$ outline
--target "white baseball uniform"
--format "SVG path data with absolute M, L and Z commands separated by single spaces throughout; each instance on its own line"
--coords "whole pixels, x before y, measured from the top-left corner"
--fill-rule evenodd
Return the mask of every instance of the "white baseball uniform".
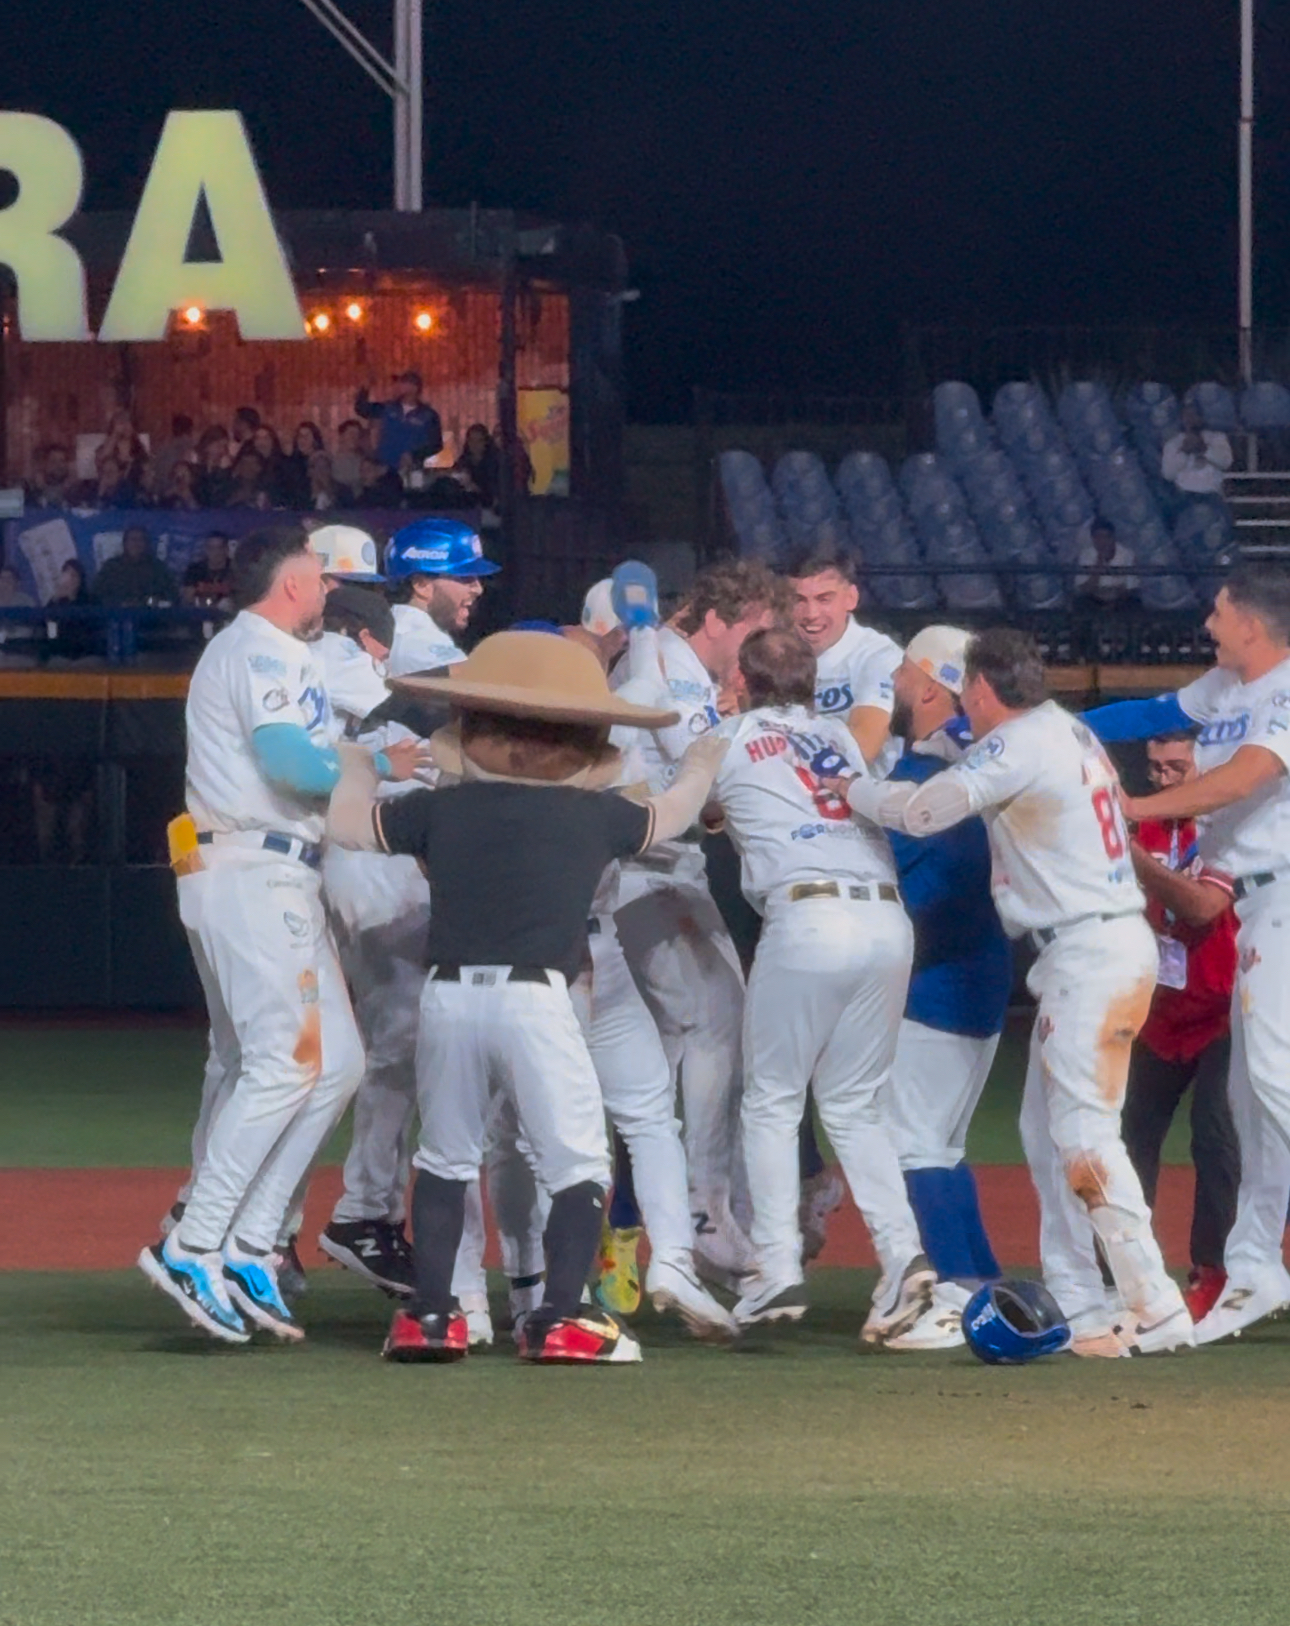
M 911 835 L 930 834 L 976 812 L 984 818 L 991 841 L 993 893 L 1002 923 L 1011 937 L 1030 933 L 1040 951 L 1027 982 L 1038 1002 L 1021 1116 L 1022 1139 L 1041 1203 L 1041 1258 L 1048 1287 L 1081 1331 L 1106 1327 L 1105 1297 L 1092 1236 L 1097 1233 L 1124 1304 L 1146 1324 L 1176 1313 L 1182 1300 L 1167 1274 L 1138 1179 L 1122 1143 L 1120 1121 L 1131 1045 L 1149 1010 L 1158 955 L 1130 858 L 1114 769 L 1089 729 L 1051 701 L 999 725 L 956 764 L 919 787 L 857 783 L 849 794 L 853 807 Z
M 390 676 L 399 676 L 434 670 L 452 665 L 465 659 L 465 654 L 456 644 L 452 636 L 442 630 L 427 611 L 411 603 L 393 605 L 395 633 L 389 661 Z
M 885 1274 L 896 1281 L 922 1246 L 880 1100 L 889 1075 L 909 978 L 913 944 L 911 927 L 899 900 L 889 842 L 876 825 L 852 819 L 846 801 L 821 789 L 820 777 L 867 771 L 843 718 L 818 718 L 805 706 L 755 709 L 722 729 L 733 741 L 713 787 L 742 863 L 743 891 L 765 920 L 749 982 L 744 1021 L 743 1139 L 753 1211 L 752 1235 L 759 1271 L 769 1281 L 791 1284 L 802 1281 L 797 1134 L 809 1085 L 813 1085 L 820 1115 L 866 1223 Z
M 886 634 L 849 618 L 843 633 L 831 647 L 816 656 L 815 710 L 818 716 L 840 717 L 844 723 L 856 707 L 876 708 L 890 716 L 894 708 L 893 678 L 903 658 L 901 648 Z M 885 777 L 900 754 L 900 742 L 888 740 L 872 767 L 878 778 Z
M 323 833 L 323 810 L 269 784 L 260 771 L 251 744 L 256 728 L 277 723 L 296 723 L 321 747 L 328 743 L 328 711 L 321 672 L 312 649 L 252 611 L 244 611 L 206 647 L 192 677 L 187 704 L 187 808 L 199 833 L 199 868 L 178 878 L 179 907 L 210 1010 L 213 1054 L 221 1075 L 234 1083 L 215 1114 L 180 1226 L 180 1244 L 201 1253 L 218 1249 L 234 1231 L 243 1244 L 272 1250 L 293 1195 L 357 1086 L 363 1070 L 363 1051 L 323 908 L 316 852 Z
M 1198 820 L 1198 844 L 1201 861 L 1238 882 L 1238 969 L 1233 998 L 1229 1093 L 1241 1151 L 1241 1181 L 1236 1220 L 1226 1246 L 1225 1263 L 1233 1282 L 1246 1283 L 1253 1271 L 1280 1264 L 1290 1181 L 1290 1002 L 1290 782 L 1285 771 L 1251 797 Z M 1196 748 L 1196 763 L 1203 773 L 1225 763 L 1244 745 L 1266 748 L 1290 772 L 1290 658 L 1259 679 L 1243 684 L 1235 675 L 1216 667 L 1177 694 L 1183 710 L 1202 725 Z
M 729 1203 L 735 1181 L 743 980 L 737 952 L 708 887 L 703 853 L 697 837 L 660 844 L 622 866 L 616 925 L 624 953 L 658 1027 L 675 1085 L 679 1074 L 692 1209 L 699 1231 L 734 1232 Z M 656 633 L 661 671 L 653 698 L 681 714 L 677 725 L 655 732 L 628 730 L 626 780 L 645 779 L 653 793 L 667 789 L 689 742 L 719 724 L 717 684 L 683 637 L 666 627 Z M 631 699 L 647 698 L 632 679 Z

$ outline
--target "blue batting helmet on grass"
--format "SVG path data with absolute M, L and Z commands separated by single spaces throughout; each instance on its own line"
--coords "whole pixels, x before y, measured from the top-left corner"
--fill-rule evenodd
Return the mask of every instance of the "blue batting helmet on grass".
M 1056 1301 L 1041 1282 L 1030 1280 L 1014 1280 L 987 1284 L 973 1295 L 962 1314 L 962 1331 L 971 1352 L 986 1364 L 1019 1364 L 1064 1350 L 1070 1341 L 1070 1329 Z
M 401 528 L 389 542 L 385 563 L 388 578 L 401 579 L 420 574 L 461 579 L 472 579 L 496 573 L 501 567 L 484 557 L 481 539 L 473 527 L 461 521 L 427 516 Z

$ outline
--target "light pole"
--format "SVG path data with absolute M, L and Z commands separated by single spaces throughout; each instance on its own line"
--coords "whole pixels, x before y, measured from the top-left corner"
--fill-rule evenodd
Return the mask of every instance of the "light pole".
M 394 116 L 394 208 L 406 212 L 419 212 L 422 207 L 422 88 L 422 0 L 394 0 L 394 62 L 389 62 L 343 12 L 335 0 L 301 0 L 305 6 L 392 101 Z
M 1239 137 L 1239 250 L 1238 291 L 1239 363 L 1242 382 L 1247 385 L 1253 381 L 1253 136 L 1254 110 L 1254 0 L 1241 0 L 1241 71 Z

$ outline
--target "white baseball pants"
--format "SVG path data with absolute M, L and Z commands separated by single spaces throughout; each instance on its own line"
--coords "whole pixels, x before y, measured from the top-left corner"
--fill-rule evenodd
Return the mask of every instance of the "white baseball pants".
M 674 1095 L 679 1077 L 692 1212 L 716 1216 L 729 1210 L 738 1178 L 737 1134 L 740 1087 L 740 1053 L 744 984 L 737 952 L 702 875 L 656 874 L 624 865 L 615 920 L 623 952 L 656 1026 L 669 1067 Z
M 507 966 L 462 966 L 459 981 L 436 981 L 433 969 L 423 988 L 416 1059 L 422 1135 L 413 1165 L 448 1181 L 469 1182 L 476 1179 L 483 1160 L 493 1098 L 500 1093 L 510 1098 L 539 1183 L 552 1195 L 588 1180 L 608 1189 L 610 1167 L 600 1086 L 562 974 L 547 970 L 547 982 L 509 982 Z
M 1120 1122 L 1132 1043 L 1146 1018 L 1154 989 L 1158 957 L 1155 938 L 1142 915 L 1095 919 L 1067 926 L 1042 950 L 1026 980 L 1038 1003 L 1021 1111 L 1021 1136 L 1041 1207 L 1040 1251 L 1045 1282 L 1069 1319 L 1101 1324 L 1105 1319 L 1105 1292 L 1093 1242 L 1097 1236 L 1124 1304 L 1136 1315 L 1154 1320 L 1182 1305 L 1178 1290 L 1166 1271 L 1139 1180 L 1122 1141 Z
M 953 1169 L 965 1159 L 967 1130 L 989 1076 L 999 1042 L 998 1034 L 984 1038 L 942 1032 L 905 1018 L 900 1022 L 889 1086 L 883 1098 L 902 1170 L 930 1168 Z
M 869 1230 L 884 1273 L 897 1276 L 921 1250 L 918 1226 L 909 1204 L 897 1155 L 882 1106 L 908 986 L 913 946 L 911 923 L 895 902 L 816 897 L 790 902 L 787 888 L 770 897 L 749 983 L 743 1038 L 745 1072 L 742 1124 L 753 1216 L 751 1235 L 762 1275 L 789 1284 L 803 1280 L 798 1212 L 799 1196 L 798 1133 L 808 1085 L 813 1083 L 818 1112 Z
M 630 972 L 611 916 L 603 916 L 589 938 L 593 966 L 588 1033 L 589 1049 L 609 1116 L 629 1148 L 636 1191 L 653 1258 L 688 1269 L 693 1266 L 686 1157 L 675 1112 L 675 1091 L 669 1065 L 654 1021 Z
M 1241 1172 L 1236 1218 L 1225 1248 L 1225 1266 L 1234 1284 L 1248 1283 L 1251 1274 L 1281 1264 L 1290 1188 L 1290 877 L 1254 891 L 1238 904 L 1238 970 L 1233 993 L 1229 1097 L 1240 1148 Z
M 215 845 L 203 850 L 204 869 L 178 879 L 179 907 L 208 1003 L 213 1043 L 226 1078 L 236 1079 L 219 1109 L 212 1108 L 205 1151 L 194 1177 L 179 1235 L 183 1245 L 202 1251 L 218 1250 L 232 1233 L 249 1246 L 271 1250 L 298 1188 L 357 1087 L 364 1065 L 362 1045 L 324 913 L 319 874 L 298 861 L 241 847 Z

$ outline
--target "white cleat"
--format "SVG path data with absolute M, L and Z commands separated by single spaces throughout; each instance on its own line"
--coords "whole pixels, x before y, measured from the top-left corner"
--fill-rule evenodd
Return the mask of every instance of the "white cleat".
M 483 1294 L 467 1293 L 459 1295 L 459 1303 L 466 1317 L 468 1330 L 468 1345 L 469 1349 L 489 1348 L 493 1346 L 495 1337 L 487 1296 Z
M 954 1284 L 938 1284 L 933 1294 L 931 1305 L 906 1332 L 884 1339 L 883 1347 L 891 1350 L 911 1352 L 933 1352 L 963 1347 L 966 1341 L 962 1331 L 962 1305 L 956 1302 L 954 1296 L 943 1292 L 943 1288 L 949 1287 Z
M 710 1341 L 727 1341 L 737 1336 L 738 1326 L 733 1316 L 704 1288 L 691 1268 L 669 1261 L 652 1259 L 647 1275 L 646 1286 L 656 1312 L 673 1311 L 679 1315 L 690 1332 L 698 1339 Z
M 753 1275 L 745 1283 L 745 1294 L 734 1307 L 733 1317 L 739 1327 L 767 1324 L 781 1321 L 794 1322 L 800 1320 L 808 1306 L 805 1284 L 801 1281 L 793 1282 Z
M 1195 1327 L 1195 1343 L 1204 1345 L 1229 1337 L 1239 1336 L 1245 1329 L 1264 1319 L 1277 1315 L 1290 1306 L 1290 1274 L 1281 1265 L 1257 1272 L 1244 1272 L 1239 1280 L 1230 1278 L 1217 1304 Z
M 863 1347 L 878 1347 L 908 1332 L 931 1307 L 937 1280 L 935 1271 L 923 1253 L 912 1258 L 897 1280 L 882 1277 L 875 1290 L 869 1314 L 861 1331 L 860 1342 Z
M 1196 1328 L 1185 1305 L 1180 1303 L 1176 1307 L 1162 1306 L 1163 1314 L 1151 1311 L 1140 1317 L 1130 1317 L 1116 1330 L 1132 1356 L 1174 1352 L 1196 1347 Z

